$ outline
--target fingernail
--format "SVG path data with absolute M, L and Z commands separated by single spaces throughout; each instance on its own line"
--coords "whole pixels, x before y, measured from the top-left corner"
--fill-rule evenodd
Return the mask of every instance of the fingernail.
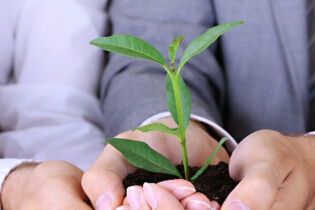
M 111 208 L 111 205 L 112 201 L 109 195 L 107 194 L 101 194 L 103 195 L 99 196 L 96 202 L 96 210 L 107 210 Z
M 196 192 L 197 191 L 193 188 L 189 187 L 177 187 L 179 188 L 175 188 L 172 192 L 172 194 L 174 194 L 176 198 L 180 200 Z
M 228 210 L 250 210 L 247 206 L 240 201 L 238 200 L 233 201 L 230 205 L 229 204 Z
M 156 209 L 157 207 L 157 202 L 156 195 L 153 188 L 152 187 L 149 183 L 144 183 L 143 188 L 145 196 L 146 199 L 152 209 Z
M 211 210 L 219 210 L 220 208 L 220 206 L 218 202 L 216 201 L 210 201 Z
M 128 210 L 128 208 L 124 206 L 121 206 L 115 209 L 116 210 Z
M 210 206 L 206 203 L 198 200 L 189 200 L 186 205 L 185 208 L 185 209 L 196 210 L 194 209 L 199 210 L 211 210 Z
M 128 187 L 127 190 L 127 197 L 129 205 L 131 210 L 138 210 L 140 206 L 140 203 L 141 199 L 139 190 L 135 187 Z

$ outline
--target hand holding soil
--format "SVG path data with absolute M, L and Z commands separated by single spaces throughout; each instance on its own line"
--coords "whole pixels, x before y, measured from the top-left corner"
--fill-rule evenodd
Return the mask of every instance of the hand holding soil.
M 83 176 L 82 186 L 96 208 L 97 199 L 102 207 L 104 209 L 116 208 L 121 205 L 125 197 L 125 191 L 122 180 L 129 174 L 135 172 L 136 168 L 127 162 L 120 153 L 116 149 L 109 145 L 108 145 L 99 157 Z M 190 165 L 195 166 L 201 166 L 211 153 L 217 144 L 217 141 L 210 137 L 201 125 L 193 121 L 191 121 L 188 126 L 187 133 L 188 156 L 190 161 Z M 154 149 L 166 156 L 173 164 L 177 165 L 182 162 L 182 156 L 179 151 L 181 150 L 176 138 L 172 136 L 158 132 L 145 133 L 128 131 L 117 136 L 120 138 L 129 138 L 146 142 Z M 221 160 L 228 162 L 229 158 L 225 150 L 221 148 L 213 160 L 214 164 Z M 159 121 L 171 127 L 175 125 L 175 124 L 171 118 L 166 118 Z M 196 199 L 200 198 L 202 202 L 205 196 L 198 194 Z M 103 200 L 98 200 L 103 198 Z

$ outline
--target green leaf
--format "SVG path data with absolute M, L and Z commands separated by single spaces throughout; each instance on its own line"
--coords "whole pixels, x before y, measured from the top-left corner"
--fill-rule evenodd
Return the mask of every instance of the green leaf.
M 190 180 L 192 182 L 193 182 L 206 170 L 213 158 L 221 147 L 224 142 L 228 140 L 228 139 L 229 138 L 225 137 L 221 139 L 216 148 L 207 160 L 206 160 L 204 164 L 196 173 Z
M 96 38 L 89 43 L 92 45 L 94 45 L 103 49 L 107 51 L 118 53 L 127 56 L 143 59 L 152 61 L 157 63 L 163 66 L 164 68 L 166 65 L 164 59 L 159 51 L 154 48 L 153 46 L 146 42 L 136 37 L 128 35 L 112 35 L 114 36 Z
M 191 106 L 190 94 L 188 88 L 180 75 L 175 75 L 178 76 L 178 80 L 173 79 L 173 82 L 169 74 L 166 77 L 165 86 L 167 99 L 167 103 L 168 109 L 170 112 L 175 122 L 179 125 L 178 115 L 176 106 L 174 90 L 173 83 L 177 81 L 179 87 L 180 107 L 182 114 L 185 128 L 186 128 L 190 120 Z
M 160 132 L 172 135 L 179 136 L 179 129 L 177 128 L 170 128 L 167 126 L 161 123 L 154 123 L 133 129 L 133 131 L 136 130 L 138 130 L 142 132 L 156 131 L 160 131 Z
M 178 70 L 179 73 L 185 63 L 192 57 L 200 53 L 210 46 L 213 42 L 223 34 L 232 28 L 236 26 L 245 23 L 242 21 L 232 21 L 234 22 L 229 22 L 213 27 L 209 29 L 203 34 L 198 37 L 189 44 L 185 50 L 181 58 Z
M 143 142 L 125 139 L 112 138 L 104 141 L 110 144 L 120 151 L 127 161 L 136 167 L 145 169 L 152 172 L 168 174 L 176 176 L 182 179 L 182 177 L 174 165 L 165 157 L 161 154 L 150 148 L 147 144 Z
M 174 62 L 175 60 L 176 53 L 179 45 L 184 38 L 184 36 L 177 36 L 171 43 L 169 47 L 169 55 L 171 62 Z

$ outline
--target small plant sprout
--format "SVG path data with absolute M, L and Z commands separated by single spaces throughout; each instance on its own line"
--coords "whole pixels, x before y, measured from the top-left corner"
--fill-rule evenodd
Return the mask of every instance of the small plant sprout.
M 167 99 L 167 106 L 172 117 L 178 126 L 177 128 L 170 128 L 161 123 L 154 123 L 133 129 L 143 132 L 157 131 L 176 136 L 180 143 L 182 152 L 184 169 L 184 176 L 186 180 L 194 181 L 209 165 L 216 153 L 227 139 L 226 137 L 222 138 L 216 148 L 204 164 L 194 176 L 190 178 L 186 148 L 186 141 L 185 132 L 190 119 L 191 105 L 190 93 L 180 73 L 185 63 L 194 56 L 202 52 L 223 34 L 235 26 L 243 24 L 243 21 L 232 21 L 211 28 L 191 42 L 184 51 L 176 70 L 175 57 L 178 47 L 185 36 L 177 36 L 171 43 L 168 50 L 170 61 L 170 67 L 167 66 L 164 59 L 159 51 L 146 42 L 136 37 L 128 35 L 114 35 L 107 37 L 103 37 L 92 40 L 90 43 L 107 51 L 118 53 L 123 55 L 152 61 L 162 66 L 166 71 L 165 87 Z M 113 146 L 122 153 L 126 160 L 138 168 L 142 168 L 152 172 L 163 173 L 174 175 L 180 178 L 183 178 L 177 169 L 166 157 L 152 149 L 144 142 L 130 140 L 126 139 L 110 138 L 105 141 Z

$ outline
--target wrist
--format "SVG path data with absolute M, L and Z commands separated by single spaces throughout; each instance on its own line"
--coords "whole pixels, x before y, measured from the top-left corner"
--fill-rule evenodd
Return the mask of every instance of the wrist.
M 1 199 L 3 210 L 18 209 L 17 205 L 20 203 L 20 199 L 22 198 L 22 192 L 24 188 L 24 186 L 28 179 L 30 175 L 31 174 L 38 163 L 24 163 L 12 170 L 5 180 L 2 188 L 0 200 Z

